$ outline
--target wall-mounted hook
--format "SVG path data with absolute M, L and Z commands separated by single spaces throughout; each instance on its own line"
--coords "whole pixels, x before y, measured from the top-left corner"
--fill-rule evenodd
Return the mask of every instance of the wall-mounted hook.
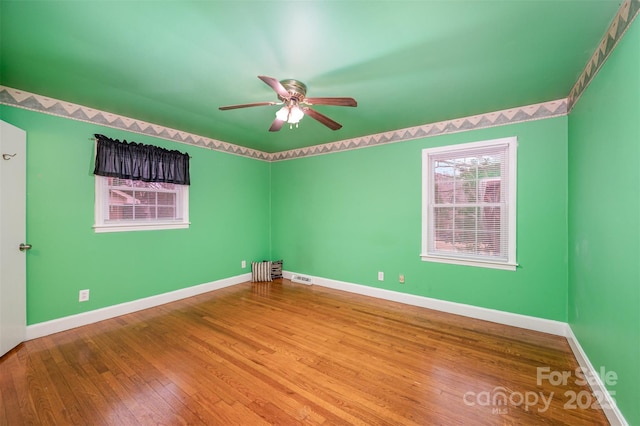
M 5 160 L 9 160 L 17 155 L 18 154 L 2 154 L 2 158 Z

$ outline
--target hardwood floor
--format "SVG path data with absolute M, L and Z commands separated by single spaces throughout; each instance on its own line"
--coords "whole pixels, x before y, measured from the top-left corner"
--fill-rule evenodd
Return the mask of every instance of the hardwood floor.
M 247 283 L 23 343 L 0 360 L 0 425 L 52 424 L 107 425 L 167 424 L 248 425 L 275 424 L 456 425 L 527 425 L 544 424 L 591 425 L 608 424 L 601 409 L 584 408 L 587 396 L 593 398 L 587 385 L 579 387 L 574 372 L 578 366 L 564 338 L 318 287 L 299 285 L 284 280 L 271 283 Z M 538 377 L 538 366 L 548 372 L 571 372 L 567 381 L 554 387 L 546 377 Z

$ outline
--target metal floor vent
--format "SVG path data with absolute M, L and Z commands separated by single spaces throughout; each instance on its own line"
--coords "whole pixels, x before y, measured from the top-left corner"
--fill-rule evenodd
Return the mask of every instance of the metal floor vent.
M 297 274 L 293 274 L 291 278 L 291 281 L 297 283 L 312 285 L 312 278 L 307 276 Z

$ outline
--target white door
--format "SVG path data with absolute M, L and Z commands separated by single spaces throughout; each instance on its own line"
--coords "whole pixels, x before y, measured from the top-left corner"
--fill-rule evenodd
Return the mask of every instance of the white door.
M 26 132 L 0 120 L 0 357 L 26 339 L 26 254 L 29 246 L 25 244 L 26 212 Z

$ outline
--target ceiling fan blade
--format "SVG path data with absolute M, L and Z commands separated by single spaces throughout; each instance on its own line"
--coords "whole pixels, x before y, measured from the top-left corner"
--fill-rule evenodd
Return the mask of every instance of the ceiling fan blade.
M 285 122 L 285 121 L 276 118 L 269 129 L 270 132 L 275 132 L 280 130 Z
M 306 98 L 303 102 L 307 104 L 314 105 L 324 105 L 343 106 L 356 107 L 358 102 L 354 99 L 349 97 L 316 97 L 314 98 Z
M 285 99 L 289 99 L 291 95 L 278 80 L 272 77 L 264 76 L 258 76 L 259 80 L 260 79 L 272 88 L 280 97 Z
M 304 108 L 303 111 L 305 114 L 318 121 L 322 124 L 328 127 L 332 130 L 337 130 L 343 126 L 326 116 L 322 114 L 317 111 L 310 108 Z
M 223 106 L 219 107 L 219 110 L 228 110 L 242 108 L 261 106 L 277 105 L 281 103 L 275 102 L 257 102 L 259 103 L 239 104 L 240 105 Z

